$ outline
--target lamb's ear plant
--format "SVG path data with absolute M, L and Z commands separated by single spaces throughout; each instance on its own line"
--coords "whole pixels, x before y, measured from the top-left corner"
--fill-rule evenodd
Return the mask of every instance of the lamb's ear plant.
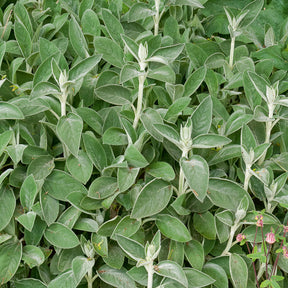
M 288 89 L 287 62 L 288 17 L 283 1 L 185 0 L 114 1 L 98 0 L 52 1 L 0 0 L 0 274 L 0 286 L 4 288 L 108 287 L 127 288 L 191 288 L 195 287 L 224 288 L 287 287 L 288 259 L 287 245 L 288 167 L 287 93 Z

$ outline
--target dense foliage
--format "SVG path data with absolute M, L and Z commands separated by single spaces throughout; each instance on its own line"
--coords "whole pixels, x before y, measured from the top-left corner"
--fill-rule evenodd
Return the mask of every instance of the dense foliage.
M 125 0 L 0 0 L 0 155 L 0 286 L 22 288 L 61 288 L 92 287 L 223 288 L 288 287 L 288 247 L 286 243 L 288 195 L 288 101 L 286 96 L 288 89 L 288 10 L 285 0 L 149 0 L 145 1 Z

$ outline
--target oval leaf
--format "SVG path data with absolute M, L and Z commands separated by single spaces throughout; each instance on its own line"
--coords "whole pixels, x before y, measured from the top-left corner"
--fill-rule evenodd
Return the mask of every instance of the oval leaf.
M 177 218 L 167 214 L 158 214 L 156 220 L 156 225 L 163 235 L 173 240 L 180 242 L 187 242 L 191 240 L 191 236 L 188 230 L 184 224 Z
M 187 160 L 182 158 L 180 164 L 184 174 L 186 180 L 189 186 L 196 197 L 199 201 L 203 202 L 203 201 L 207 194 L 209 178 L 209 167 L 205 159 L 198 155 L 194 155 Z
M 75 233 L 64 225 L 59 223 L 52 223 L 46 230 L 44 234 L 46 240 L 56 247 L 64 249 L 68 249 L 73 248 L 79 245 L 79 241 Z
M 138 219 L 153 215 L 158 213 L 164 209 L 168 204 L 173 192 L 171 185 L 163 180 L 156 179 L 143 187 L 138 196 L 135 202 L 132 210 L 131 217 Z

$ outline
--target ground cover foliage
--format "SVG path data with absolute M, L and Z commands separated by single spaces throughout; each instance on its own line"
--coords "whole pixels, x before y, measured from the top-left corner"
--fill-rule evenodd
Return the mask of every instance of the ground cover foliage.
M 0 96 L 0 287 L 33 288 L 113 287 L 124 288 L 144 287 L 153 288 L 209 287 L 224 288 L 287 287 L 288 259 L 286 236 L 288 229 L 288 187 L 286 183 L 288 174 L 288 99 L 287 8 L 284 0 L 224 0 L 152 0 L 144 1 L 122 0 L 22 0 L 16 1 L 0 0 L 0 63 L 1 67 Z

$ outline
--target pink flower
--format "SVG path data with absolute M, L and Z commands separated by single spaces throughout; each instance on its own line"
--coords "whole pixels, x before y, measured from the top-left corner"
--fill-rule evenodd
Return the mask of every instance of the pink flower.
M 236 237 L 236 241 L 238 242 L 242 242 L 241 241 L 247 238 L 246 237 L 245 235 L 240 233 L 240 235 L 239 233 Z
M 261 215 L 257 215 L 255 218 L 256 221 L 257 219 L 256 226 L 261 227 L 263 227 L 263 216 Z
M 288 233 L 288 226 L 285 226 L 283 227 L 284 233 Z
M 264 220 L 261 219 L 257 220 L 256 225 L 256 226 L 260 227 L 263 227 L 263 221 Z
M 286 246 L 283 246 L 282 250 L 283 248 L 283 255 L 287 260 L 288 258 L 288 250 Z
M 272 244 L 276 242 L 275 235 L 273 232 L 270 232 L 266 234 L 266 241 L 268 244 Z

